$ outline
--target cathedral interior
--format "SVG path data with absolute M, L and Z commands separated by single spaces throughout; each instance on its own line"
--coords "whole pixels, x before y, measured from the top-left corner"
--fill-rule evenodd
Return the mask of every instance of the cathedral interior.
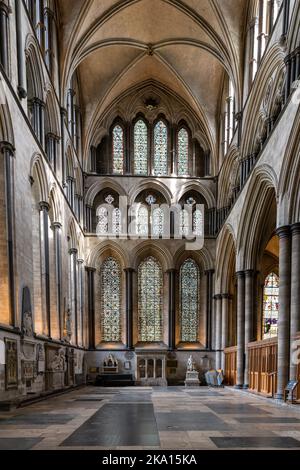
M 300 447 L 300 353 L 300 0 L 0 0 L 0 449 L 102 447 L 181 448 Z M 225 387 L 205 387 L 214 370 Z M 88 435 L 91 424 L 102 429 L 96 437 Z M 126 433 L 126 425 L 141 431 Z M 46 434 L 37 428 L 50 425 Z M 116 437 L 111 426 L 121 428 Z

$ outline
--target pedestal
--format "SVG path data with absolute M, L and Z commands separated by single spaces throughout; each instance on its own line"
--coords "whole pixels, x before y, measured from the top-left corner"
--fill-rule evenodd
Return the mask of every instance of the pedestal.
M 185 387 L 198 387 L 200 386 L 199 373 L 196 371 L 188 371 L 186 372 Z

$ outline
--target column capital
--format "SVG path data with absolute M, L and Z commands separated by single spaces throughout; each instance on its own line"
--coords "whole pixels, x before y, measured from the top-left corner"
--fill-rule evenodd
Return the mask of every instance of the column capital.
M 40 211 L 47 210 L 45 211 L 49 212 L 50 206 L 48 202 L 44 201 L 40 201 L 39 204 Z
M 2 0 L 0 0 L 0 9 L 6 13 L 8 15 L 12 13 L 12 11 L 8 4 Z
M 79 253 L 77 252 L 79 251 L 75 248 L 71 248 L 70 250 L 69 248 L 69 254 L 71 255 Z
M 221 300 L 222 298 L 222 294 L 216 294 L 213 296 L 214 300 Z
M 232 299 L 232 295 L 228 293 L 225 293 L 221 294 L 222 299 L 228 299 L 228 300 Z
M 288 226 L 284 226 L 277 228 L 275 233 L 280 237 L 278 238 L 289 238 L 290 236 L 291 230 L 290 226 L 286 225 Z
M 216 272 L 215 271 L 214 269 L 209 269 L 204 271 L 205 275 L 212 275 Z
M 245 271 L 237 271 L 235 274 L 237 278 L 244 278 L 245 276 Z
M 62 224 L 61 223 L 56 221 L 57 222 L 54 222 L 52 223 L 51 228 L 56 229 L 60 229 L 62 228 Z
M 15 149 L 11 143 L 6 141 L 1 141 L 0 144 L 0 150 L 3 155 L 5 151 L 9 152 L 11 155 L 12 156 L 14 155 Z
M 296 235 L 300 234 L 300 222 L 296 223 L 295 223 L 291 225 L 291 231 L 292 235 Z
M 61 107 L 60 110 L 62 116 L 67 116 L 67 110 L 63 107 Z
M 177 269 L 173 268 L 169 269 L 165 272 L 169 274 L 170 273 L 177 273 Z
M 87 266 L 85 266 L 85 270 L 88 272 L 92 272 L 92 273 L 96 272 L 96 268 L 91 267 Z
M 246 269 L 248 270 L 244 270 L 246 271 L 244 272 L 246 277 L 253 277 L 255 273 L 255 270 L 253 269 Z
M 127 273 L 133 272 L 131 273 L 135 272 L 135 269 L 130 267 L 126 267 L 128 268 L 124 268 L 124 272 L 129 272 Z
M 78 260 L 77 258 L 77 263 L 83 265 L 84 263 L 84 259 L 79 258 Z

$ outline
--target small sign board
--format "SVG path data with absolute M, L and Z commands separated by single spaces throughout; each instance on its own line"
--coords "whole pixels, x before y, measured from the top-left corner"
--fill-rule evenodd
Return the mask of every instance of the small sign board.
M 285 389 L 284 397 L 285 401 L 288 399 L 292 401 L 293 404 L 293 395 L 296 388 L 298 384 L 298 381 L 292 380 L 290 381 L 289 381 Z

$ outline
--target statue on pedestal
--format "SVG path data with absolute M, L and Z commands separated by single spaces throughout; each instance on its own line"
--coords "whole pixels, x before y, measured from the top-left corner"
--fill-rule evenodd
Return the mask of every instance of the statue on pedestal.
M 190 355 L 187 362 L 187 367 L 185 385 L 187 387 L 197 387 L 200 385 L 199 374 L 197 370 L 196 371 L 196 366 L 192 355 Z
M 64 325 L 63 337 L 65 341 L 69 342 L 71 341 L 72 333 L 72 314 L 70 308 L 69 309 L 68 307 L 67 312 L 65 312 Z

